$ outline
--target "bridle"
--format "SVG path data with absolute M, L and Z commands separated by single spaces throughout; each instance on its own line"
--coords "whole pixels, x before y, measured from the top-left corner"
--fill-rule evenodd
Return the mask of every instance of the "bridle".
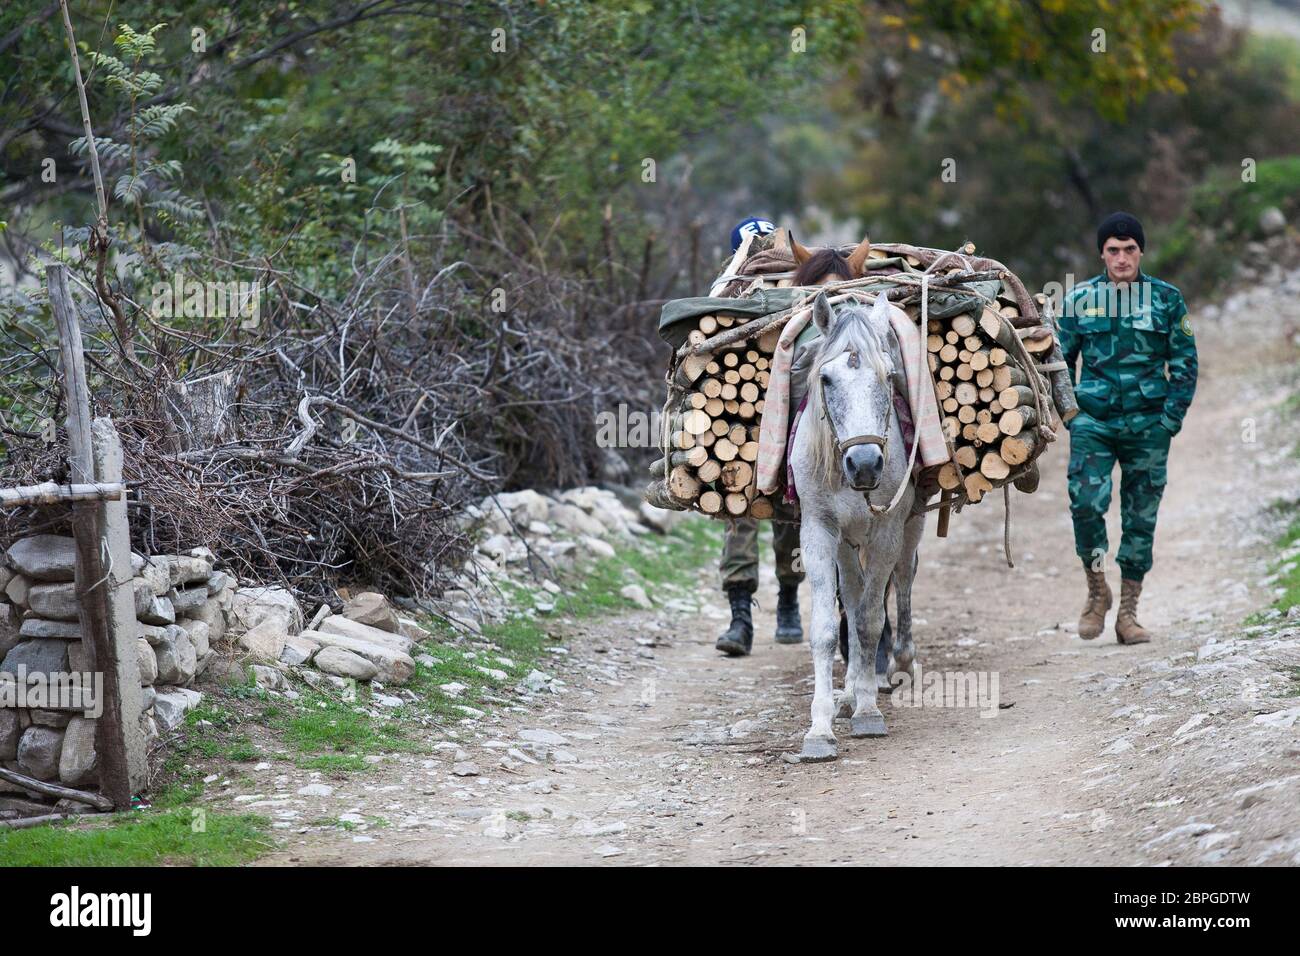
M 883 435 L 864 434 L 840 440 L 837 431 L 828 411 L 821 376 L 817 375 L 817 386 L 822 414 L 834 438 L 841 457 L 847 449 L 857 445 L 874 444 L 880 447 L 882 455 L 882 474 L 888 463 L 888 436 L 892 428 L 896 393 L 892 379 L 889 383 L 890 391 L 887 415 Z M 880 516 L 892 512 L 899 503 L 910 481 L 920 442 L 921 429 L 918 422 L 914 430 L 912 447 L 908 456 L 907 469 L 889 505 L 884 507 L 877 506 L 870 501 L 870 490 L 863 493 L 864 499 L 873 515 Z M 928 272 L 921 279 L 921 333 L 918 337 L 917 369 L 924 369 L 925 353 L 925 331 L 928 327 Z M 855 349 L 848 349 L 850 367 L 858 368 L 861 360 Z
M 864 434 L 840 440 L 834 423 L 829 413 L 824 393 L 824 384 L 820 375 L 817 375 L 817 385 L 822 415 L 831 431 L 841 456 L 850 448 L 858 445 L 873 444 L 880 447 L 884 464 L 888 462 L 888 438 L 893 420 L 894 406 L 894 389 L 891 381 L 888 408 L 883 435 Z M 846 349 L 849 355 L 848 364 L 852 369 L 860 366 L 860 357 L 855 349 Z

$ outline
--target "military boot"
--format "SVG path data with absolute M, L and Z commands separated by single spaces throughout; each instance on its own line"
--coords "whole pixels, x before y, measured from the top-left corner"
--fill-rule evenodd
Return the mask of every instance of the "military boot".
M 1078 632 L 1080 638 L 1088 640 L 1095 639 L 1103 632 L 1106 613 L 1112 605 L 1112 594 L 1106 582 L 1104 573 L 1100 571 L 1086 570 L 1088 589 L 1087 602 L 1079 621 Z
M 751 612 L 752 590 L 744 586 L 731 586 L 727 591 L 731 607 L 732 620 L 727 630 L 720 635 L 715 644 L 716 649 L 730 656 L 739 656 L 748 655 L 752 649 L 753 631 L 752 616 Z
M 780 583 L 775 636 L 776 643 L 785 644 L 798 644 L 802 642 L 803 636 L 798 599 L 798 582 Z
M 1136 621 L 1136 610 L 1142 587 L 1142 582 L 1128 579 L 1122 579 L 1120 607 L 1116 619 L 1115 628 L 1118 641 L 1122 644 L 1137 644 L 1150 642 L 1150 634 Z

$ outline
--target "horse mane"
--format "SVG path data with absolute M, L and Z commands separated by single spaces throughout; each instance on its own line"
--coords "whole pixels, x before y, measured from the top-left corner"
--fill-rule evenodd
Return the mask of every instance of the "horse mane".
M 828 333 L 824 334 L 813 360 L 808 376 L 807 406 L 799 424 L 799 430 L 809 429 L 809 453 L 814 474 L 819 475 L 828 489 L 837 490 L 842 482 L 839 448 L 822 400 L 822 391 L 817 385 L 823 364 L 837 357 L 847 350 L 852 350 L 871 364 L 882 384 L 888 384 L 889 374 L 884 359 L 889 347 L 870 321 L 868 308 L 855 303 L 842 305 L 835 322 Z
M 852 269 L 846 256 L 833 248 L 822 248 L 814 252 L 798 266 L 793 281 L 794 286 L 807 286 L 816 284 L 829 275 L 839 279 L 846 280 L 853 278 Z

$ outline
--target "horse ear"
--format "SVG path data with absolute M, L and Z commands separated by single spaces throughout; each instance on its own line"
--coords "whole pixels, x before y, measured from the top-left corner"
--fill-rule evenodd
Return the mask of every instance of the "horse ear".
M 850 269 L 850 275 L 855 278 L 864 276 L 864 265 L 871 249 L 870 237 L 865 237 L 847 258 Z
M 890 318 L 892 306 L 886 294 L 882 292 L 876 295 L 870 316 L 871 323 L 879 329 L 887 331 L 890 327 Z
M 813 300 L 812 313 L 814 323 L 823 336 L 828 335 L 834 320 L 834 313 L 825 292 L 819 292 Z
M 789 235 L 792 251 L 795 262 L 800 266 L 812 256 L 812 252 L 808 249 L 797 242 L 792 233 Z

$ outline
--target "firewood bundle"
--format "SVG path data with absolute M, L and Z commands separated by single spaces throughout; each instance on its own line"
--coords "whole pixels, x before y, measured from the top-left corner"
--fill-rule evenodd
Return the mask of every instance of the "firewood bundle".
M 941 467 L 936 478 L 944 492 L 964 493 L 967 502 L 976 503 L 989 491 L 1015 479 L 1022 490 L 1032 490 L 1032 462 L 1047 445 L 1040 426 L 1055 431 L 1051 381 L 1036 366 L 1047 362 L 1057 347 L 1052 330 L 1031 317 L 1023 328 L 1019 309 L 1012 301 L 999 298 L 997 306 L 986 306 L 978 316 L 966 312 L 947 319 L 928 319 L 926 346 L 944 431 L 952 449 L 952 460 Z
M 778 331 L 758 337 L 739 340 L 706 355 L 688 355 L 675 370 L 673 394 L 680 397 L 667 411 L 664 456 L 649 467 L 656 479 L 649 493 L 661 499 L 664 507 L 695 510 L 722 517 L 770 518 L 774 512 L 772 500 L 757 493 L 755 463 L 758 456 L 760 427 Z M 699 318 L 697 327 L 688 334 L 688 344 L 697 345 L 739 321 L 728 315 L 709 315 Z

